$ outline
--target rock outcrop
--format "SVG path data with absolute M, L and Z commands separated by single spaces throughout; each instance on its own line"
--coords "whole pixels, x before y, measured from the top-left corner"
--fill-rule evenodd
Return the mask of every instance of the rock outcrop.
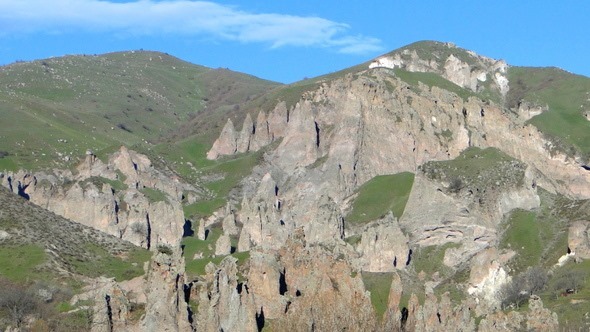
M 105 232 L 146 248 L 156 248 L 159 244 L 175 246 L 179 244 L 183 234 L 184 216 L 181 204 L 181 200 L 185 194 L 195 197 L 202 195 L 202 189 L 183 183 L 172 175 L 168 175 L 155 169 L 147 157 L 124 147 L 109 157 L 109 163 L 105 163 L 89 152 L 84 161 L 77 167 L 76 172 L 62 171 L 29 173 L 24 171 L 2 175 L 2 185 L 28 200 L 61 216 Z
M 514 331 L 518 330 L 535 331 L 554 331 L 559 330 L 559 326 L 556 314 L 551 312 L 543 306 L 541 299 L 533 295 L 529 301 L 529 311 L 522 313 L 512 311 L 505 313 L 500 311 L 489 315 L 482 319 L 478 328 L 479 331 Z
M 467 332 L 476 329 L 471 312 L 476 312 L 492 320 L 498 307 L 497 293 L 502 284 L 511 279 L 504 268 L 512 253 L 496 252 L 500 224 L 506 215 L 515 209 L 533 210 L 541 206 L 536 185 L 571 196 L 590 197 L 590 176 L 581 172 L 575 162 L 550 150 L 549 143 L 535 127 L 526 123 L 532 111 L 508 112 L 500 106 L 472 97 L 462 97 L 443 89 L 422 84 L 411 85 L 401 80 L 387 66 L 388 62 L 407 70 L 436 72 L 465 88 L 477 92 L 486 88 L 504 95 L 507 91 L 504 62 L 475 57 L 480 73 L 459 54 L 449 54 L 442 62 L 424 61 L 411 52 L 382 62 L 367 71 L 320 84 L 317 90 L 308 93 L 290 109 L 280 104 L 267 115 L 259 115 L 254 126 L 248 117 L 239 139 L 243 151 L 255 151 L 263 145 L 254 143 L 259 132 L 265 136 L 258 141 L 267 144 L 282 138 L 277 146 L 265 152 L 264 160 L 242 184 L 237 211 L 218 217 L 227 233 L 239 222 L 238 252 L 251 252 L 251 268 L 247 283 L 254 299 L 254 311 L 272 320 L 272 328 L 288 329 L 302 326 L 331 329 L 351 327 L 378 329 L 384 326 L 408 330 L 449 330 L 461 325 Z M 327 247 L 345 262 L 343 266 L 333 263 L 332 269 L 352 269 L 349 274 L 361 272 L 413 273 L 411 254 L 413 248 L 447 245 L 442 263 L 448 270 L 467 268 L 471 273 L 468 282 L 475 301 L 454 306 L 447 295 L 437 297 L 429 292 L 422 306 L 415 297 L 405 308 L 399 308 L 399 290 L 391 290 L 391 301 L 382 325 L 365 314 L 355 317 L 364 323 L 348 321 L 339 314 L 339 302 L 364 309 L 366 298 L 334 293 L 334 289 L 361 292 L 358 282 L 344 273 L 338 278 L 310 273 L 304 275 L 309 282 L 323 281 L 312 290 L 313 305 L 306 296 L 309 292 L 298 275 L 307 269 L 300 261 L 308 262 L 321 271 L 315 246 Z M 412 171 L 416 176 L 404 211 L 398 221 L 391 215 L 359 226 L 349 225 L 345 219 L 357 189 L 374 176 Z M 495 148 L 509 155 L 495 170 L 498 177 L 486 184 L 486 174 L 479 174 L 478 188 L 466 187 L 451 192 L 449 179 L 433 177 L 421 168 L 428 162 L 455 160 L 468 147 Z M 307 244 L 302 247 L 290 247 L 285 244 L 299 231 Z M 284 280 L 287 291 L 277 293 L 276 278 Z M 231 136 L 224 130 L 217 141 L 224 142 Z M 298 252 L 299 262 L 289 261 L 291 252 Z M 343 243 L 344 238 L 359 238 L 352 245 Z M 517 319 L 505 326 L 521 326 Z M 430 281 L 429 291 L 441 281 Z M 292 295 L 292 286 L 303 296 Z M 213 148 L 213 153 L 217 158 L 219 149 Z M 321 311 L 324 304 L 332 309 Z
M 568 235 L 568 250 L 572 253 L 577 257 L 584 259 L 590 259 L 590 222 L 588 221 L 579 220 L 572 223 L 569 228 Z
M 221 155 L 231 155 L 236 153 L 237 149 L 237 140 L 235 128 L 231 119 L 228 119 L 218 139 L 214 143 L 211 149 L 207 154 L 207 159 L 211 160 L 216 159 Z
M 389 55 L 382 56 L 370 63 L 369 68 L 386 68 L 393 69 L 398 68 L 406 70 L 410 72 L 429 72 L 438 74 L 461 87 L 466 88 L 475 92 L 480 92 L 487 87 L 499 92 L 504 96 L 508 93 L 507 65 L 505 61 L 501 60 L 496 60 L 478 55 L 472 52 L 461 49 L 450 43 L 441 43 L 431 42 L 434 48 L 430 54 L 425 54 L 419 55 L 417 51 L 410 46 L 402 50 Z
M 222 261 L 218 268 L 211 264 L 207 266 L 207 275 L 202 283 L 195 286 L 199 288 L 196 300 L 199 304 L 198 310 L 195 314 L 196 329 L 199 331 L 260 331 L 258 320 L 262 319 L 263 326 L 264 316 L 262 309 L 255 306 L 253 296 L 247 284 L 238 283 L 236 259 L 232 257 L 228 257 Z
M 356 249 L 360 256 L 360 263 L 363 271 L 374 272 L 391 272 L 397 269 L 405 269 L 407 260 L 410 254 L 409 241 L 406 236 L 401 230 L 391 211 L 386 217 L 375 223 L 369 223 L 361 233 L 361 239 Z
M 191 312 L 188 306 L 188 300 L 186 296 L 188 282 L 185 277 L 184 259 L 182 257 L 179 248 L 171 248 L 171 253 L 158 253 L 152 258 L 146 274 L 147 278 L 145 285 L 146 302 L 145 309 L 145 315 L 141 323 L 141 330 L 146 331 L 190 331 L 194 330 L 191 325 L 192 321 Z

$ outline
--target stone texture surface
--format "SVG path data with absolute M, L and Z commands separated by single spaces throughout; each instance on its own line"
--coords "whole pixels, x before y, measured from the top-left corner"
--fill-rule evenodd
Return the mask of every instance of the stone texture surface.
M 568 249 L 578 257 L 585 259 L 590 259 L 590 236 L 589 232 L 590 226 L 590 221 L 580 220 L 572 223 L 569 228 L 568 235 Z
M 528 311 L 498 311 L 498 289 L 511 279 L 505 267 L 513 252 L 497 250 L 503 217 L 514 209 L 534 210 L 541 205 L 536 186 L 571 197 L 590 198 L 590 173 L 582 169 L 576 160 L 553 150 L 550 142 L 527 120 L 546 109 L 525 103 L 512 111 L 475 97 L 462 97 L 440 88 L 419 83 L 411 86 L 397 77 L 390 68 L 437 73 L 472 92 L 488 89 L 501 95 L 507 94 L 506 63 L 477 56 L 467 59 L 451 45 L 445 45 L 451 53 L 440 59 L 421 58 L 417 52 L 407 50 L 375 60 L 366 71 L 320 82 L 291 106 L 282 101 L 267 113 L 259 110 L 255 120 L 247 113 L 239 133 L 229 119 L 207 155 L 208 159 L 266 149 L 261 162 L 231 195 L 228 205 L 200 220 L 196 238 L 204 241 L 206 229 L 221 226 L 223 233 L 215 243 L 207 246 L 218 258 L 206 266 L 206 274 L 188 279 L 180 247 L 184 222 L 181 201 L 188 191 L 194 202 L 203 192 L 196 186 L 184 183 L 174 175 L 155 169 L 148 157 L 123 147 L 103 162 L 90 152 L 76 170 L 32 173 L 23 171 L 1 175 L 2 185 L 51 211 L 144 247 L 170 246 L 171 254 L 156 253 L 146 268 L 146 279 L 121 283 L 100 279 L 86 296 L 95 299 L 93 330 L 106 331 L 102 321 L 108 320 L 107 330 L 184 331 L 260 331 L 263 326 L 278 331 L 335 331 L 339 330 L 402 331 L 476 331 L 475 316 L 482 318 L 478 331 L 557 330 L 557 318 L 535 297 L 530 299 Z M 449 183 L 427 177 L 419 168 L 427 162 L 455 159 L 468 147 L 494 147 L 523 162 L 522 179 L 512 184 L 496 183 L 481 189 L 480 201 L 468 191 L 448 192 Z M 407 171 L 417 174 L 405 208 L 399 220 L 390 213 L 361 225 L 350 225 L 346 219 L 359 186 L 376 176 Z M 471 297 L 459 302 L 448 293 L 434 295 L 433 288 L 442 280 L 426 280 L 425 274 L 412 270 L 411 249 L 451 244 L 440 262 L 446 270 L 469 269 L 469 280 L 462 285 Z M 384 317 L 376 317 L 365 273 L 388 273 L 392 278 Z M 568 245 L 581 258 L 590 255 L 587 221 L 581 220 L 570 225 Z M 131 303 L 145 304 L 145 314 L 140 322 L 129 320 Z M 156 202 L 141 191 L 146 188 L 162 191 L 166 199 Z M 228 254 L 236 236 L 240 260 Z M 420 283 L 425 290 L 419 294 L 407 284 Z M 127 189 L 112 188 L 113 180 L 125 183 Z M 110 318 L 108 310 L 117 310 Z
M 110 156 L 108 163 L 104 163 L 91 154 L 87 154 L 85 160 L 78 166 L 75 175 L 68 171 L 39 172 L 33 173 L 22 171 L 4 174 L 1 184 L 21 196 L 26 196 L 30 201 L 59 215 L 110 234 L 146 248 L 155 248 L 160 244 L 178 246 L 183 233 L 184 217 L 181 202 L 184 193 L 190 192 L 197 196 L 203 194 L 200 188 L 184 183 L 172 175 L 156 170 L 147 157 L 121 146 L 121 149 Z M 141 191 L 145 188 L 160 191 L 164 200 L 153 201 Z M 118 182 L 127 188 L 113 188 L 107 180 Z

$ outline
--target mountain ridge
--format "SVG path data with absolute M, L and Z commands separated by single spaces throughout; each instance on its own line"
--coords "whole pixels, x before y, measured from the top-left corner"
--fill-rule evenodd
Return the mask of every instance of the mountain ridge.
M 154 53 L 121 53 L 105 60 L 108 66 L 91 65 L 93 78 L 72 70 L 79 89 L 88 89 L 80 110 L 68 108 L 79 95 L 56 92 L 43 84 L 56 81 L 58 90 L 68 90 L 61 62 L 35 63 L 24 86 L 12 79 L 5 102 L 13 113 L 0 107 L 4 115 L 44 115 L 51 125 L 70 130 L 74 136 L 37 148 L 25 137 L 2 131 L 14 145 L 0 145 L 0 169 L 8 159 L 19 170 L 0 173 L 4 187 L 50 210 L 149 249 L 152 257 L 144 267 L 144 277 L 123 282 L 95 277 L 69 301 L 79 312 L 89 302 L 95 330 L 107 325 L 113 330 L 162 330 L 165 326 L 180 330 L 292 330 L 301 327 L 336 330 L 355 328 L 373 330 L 448 330 L 461 325 L 466 330 L 491 331 L 501 325 L 507 330 L 547 330 L 585 326 L 587 319 L 574 312 L 587 312 L 590 283 L 587 278 L 590 247 L 586 234 L 590 226 L 590 173 L 583 167 L 587 124 L 584 107 L 587 79 L 554 70 L 521 69 L 441 42 L 419 42 L 342 71 L 287 85 L 274 84 L 221 69 L 209 70 L 180 63 Z M 84 118 L 64 117 L 70 113 L 80 117 L 84 111 L 107 115 L 99 128 L 120 135 L 113 142 L 97 140 L 105 146 L 102 150 L 72 151 L 69 163 L 42 164 L 41 155 L 57 145 L 82 144 L 74 134 L 86 137 Z M 12 122 L 15 131 L 26 129 L 29 122 Z M 32 165 L 39 168 L 25 172 L 22 166 Z M 34 80 L 40 81 L 40 89 L 31 89 Z M 359 308 L 359 313 L 350 315 L 350 307 Z M 142 61 L 128 61 L 129 57 L 142 57 Z

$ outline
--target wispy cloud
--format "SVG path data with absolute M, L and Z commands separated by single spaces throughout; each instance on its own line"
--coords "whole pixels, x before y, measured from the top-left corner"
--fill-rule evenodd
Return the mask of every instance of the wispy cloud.
M 382 50 L 381 40 L 371 37 L 351 34 L 351 26 L 319 17 L 312 17 L 267 13 L 252 13 L 233 7 L 206 1 L 175 0 L 169 1 L 141 0 L 123 3 L 94 0 L 0 0 L 0 37 L 18 34 L 44 33 L 97 32 L 107 32 L 127 36 L 145 36 L 169 34 L 179 34 L 189 36 L 203 36 L 221 40 L 227 40 L 245 43 L 265 43 L 274 48 L 285 46 L 299 46 L 331 48 L 343 53 L 367 53 Z

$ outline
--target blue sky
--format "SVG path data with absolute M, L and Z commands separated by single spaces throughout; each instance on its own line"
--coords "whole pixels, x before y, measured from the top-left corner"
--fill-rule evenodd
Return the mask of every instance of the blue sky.
M 545 1 L 510 1 L 506 0 L 486 1 L 401 1 L 395 0 L 355 1 L 253 0 L 249 1 L 135 0 L 0 0 L 0 66 L 19 60 L 30 60 L 70 54 L 97 54 L 115 51 L 140 49 L 162 51 L 190 62 L 215 68 L 222 67 L 285 83 L 332 72 L 363 62 L 410 43 L 421 40 L 448 41 L 486 56 L 506 60 L 510 65 L 555 66 L 590 77 L 590 19 L 590 1 L 583 0 Z

